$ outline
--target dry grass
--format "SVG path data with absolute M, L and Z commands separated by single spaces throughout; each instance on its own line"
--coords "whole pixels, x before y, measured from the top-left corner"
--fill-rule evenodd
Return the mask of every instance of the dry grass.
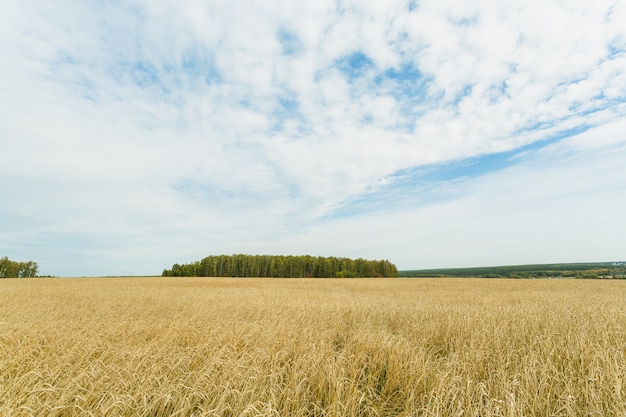
M 517 416 L 626 416 L 626 281 L 405 279 L 327 280 L 155 278 L 129 279 L 64 279 L 0 280 L 0 416 Z

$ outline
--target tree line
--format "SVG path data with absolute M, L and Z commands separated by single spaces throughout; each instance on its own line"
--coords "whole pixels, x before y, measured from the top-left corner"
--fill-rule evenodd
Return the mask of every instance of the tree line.
M 374 277 L 395 277 L 399 275 L 396 266 L 387 260 L 372 260 L 329 257 L 296 256 L 252 255 L 237 254 L 233 255 L 226 255 L 208 256 L 200 261 L 180 265 L 175 263 L 171 269 L 165 269 L 161 275 L 168 277 L 187 277 L 194 276 L 217 277 L 252 277 L 303 278 L 307 277 L 316 278 L 336 277 L 341 278 Z
M 588 279 L 605 279 L 609 278 L 618 279 L 626 278 L 626 263 L 622 262 L 598 262 L 594 263 L 572 263 L 504 266 L 464 268 L 433 269 L 419 270 L 400 271 L 399 275 L 405 277 L 471 277 L 494 278 L 557 278 L 562 277 Z
M 17 262 L 9 260 L 6 256 L 0 259 L 0 278 L 31 278 L 37 276 L 38 271 L 38 267 L 37 263 L 32 261 L 22 262 Z

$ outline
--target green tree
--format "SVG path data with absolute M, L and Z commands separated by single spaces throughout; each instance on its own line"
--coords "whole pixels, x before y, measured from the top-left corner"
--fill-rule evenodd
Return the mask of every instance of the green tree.
M 38 271 L 38 267 L 37 263 L 32 261 L 22 262 L 17 262 L 9 260 L 6 256 L 0 259 L 0 278 L 32 278 L 37 276 Z
M 200 261 L 182 265 L 174 264 L 171 269 L 165 269 L 162 275 L 175 277 L 186 276 L 251 277 L 291 277 L 295 278 L 314 277 L 389 277 L 398 276 L 397 268 L 387 260 L 381 261 L 371 261 L 360 258 L 356 260 L 348 258 L 300 256 L 284 256 L 235 254 L 231 256 L 223 255 L 206 257 Z

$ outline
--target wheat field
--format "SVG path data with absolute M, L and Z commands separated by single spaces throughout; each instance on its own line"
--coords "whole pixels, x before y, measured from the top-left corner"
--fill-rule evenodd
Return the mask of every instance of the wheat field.
M 348 279 L 110 278 L 102 279 L 0 279 L 0 416 L 484 416 L 626 416 L 626 281 L 441 279 Z

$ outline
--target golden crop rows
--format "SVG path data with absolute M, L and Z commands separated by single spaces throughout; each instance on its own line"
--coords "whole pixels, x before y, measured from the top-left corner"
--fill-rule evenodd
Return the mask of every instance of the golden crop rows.
M 626 416 L 626 281 L 441 279 L 305 279 L 111 278 L 103 279 L 0 279 L 0 416 L 471 416 Z

